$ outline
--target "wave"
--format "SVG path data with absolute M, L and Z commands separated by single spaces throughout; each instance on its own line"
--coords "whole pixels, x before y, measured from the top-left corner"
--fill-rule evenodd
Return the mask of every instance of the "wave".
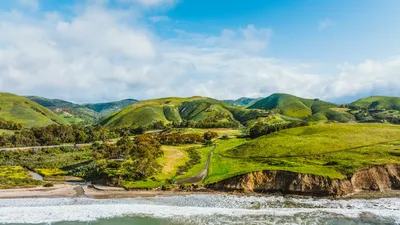
M 100 219 L 115 218 L 127 216 L 139 216 L 166 219 L 180 223 L 208 224 L 206 223 L 218 224 L 217 221 L 224 221 L 220 224 L 226 224 L 227 220 L 231 224 L 235 223 L 244 224 L 248 223 L 257 224 L 257 221 L 276 223 L 280 220 L 291 221 L 295 224 L 306 221 L 315 222 L 319 221 L 324 222 L 334 219 L 342 219 L 353 218 L 368 219 L 381 223 L 400 224 L 400 199 L 396 198 L 365 200 L 361 199 L 347 200 L 338 200 L 302 198 L 268 197 L 244 197 L 229 195 L 191 195 L 185 196 L 126 199 L 51 198 L 27 199 L 0 199 L 0 223 L 6 224 L 43 223 L 52 223 L 66 221 L 79 221 L 84 222 L 95 221 Z

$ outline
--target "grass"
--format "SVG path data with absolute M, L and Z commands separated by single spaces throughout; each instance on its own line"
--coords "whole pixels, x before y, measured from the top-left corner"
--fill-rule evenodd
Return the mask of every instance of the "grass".
M 11 94 L 5 93 L 0 93 L 0 118 L 4 120 L 19 123 L 27 127 L 40 126 L 45 126 L 57 123 L 58 124 L 67 124 L 69 123 L 59 117 L 49 110 L 42 106 L 32 101 L 27 98 Z
M 376 96 L 371 96 L 371 97 L 360 99 L 350 104 L 349 106 L 358 108 L 367 109 L 373 108 L 374 109 L 385 109 L 400 110 L 400 97 L 396 97 Z
M 266 114 L 265 111 L 245 109 L 244 108 L 232 106 L 224 102 L 209 98 L 201 97 L 192 97 L 190 98 L 166 98 L 142 101 L 128 107 L 123 110 L 105 117 L 100 122 L 101 125 L 112 128 L 133 127 L 146 126 L 154 124 L 156 122 L 161 122 L 165 125 L 179 123 L 185 120 L 195 123 L 207 121 L 216 124 L 220 124 L 227 123 L 237 125 L 240 123 L 244 124 L 246 121 L 255 119 Z
M 58 168 L 35 168 L 35 172 L 43 176 L 44 177 L 52 177 L 63 176 L 67 175 L 67 172 L 62 170 Z
M 5 134 L 9 134 L 10 135 L 14 134 L 14 131 L 10 130 L 8 130 L 0 129 L 0 135 Z
M 40 185 L 41 183 L 40 181 L 36 181 L 32 179 L 31 175 L 29 174 L 27 170 L 20 166 L 1 166 L 0 169 L 0 189 L 13 188 L 23 188 L 34 187 Z
M 220 137 L 225 136 L 223 135 L 232 136 L 239 135 L 241 134 L 241 130 L 237 129 L 227 128 L 211 128 L 207 129 L 191 128 L 177 128 L 176 131 L 186 134 L 196 134 L 203 135 L 205 132 L 210 131 L 216 132 L 219 136 Z
M 293 118 L 302 119 L 306 119 L 312 121 L 325 121 L 327 120 L 343 122 L 348 122 L 355 119 L 352 115 L 346 112 L 335 110 L 330 109 L 333 108 L 337 108 L 337 105 L 317 99 L 306 99 L 297 97 L 292 95 L 284 94 L 274 94 L 266 98 L 260 100 L 248 107 L 255 109 L 274 110 L 278 110 L 280 114 Z
M 245 143 L 235 139 L 222 142 L 213 155 L 211 167 L 209 175 L 206 180 L 206 183 L 213 183 L 238 175 L 250 172 L 264 170 L 282 170 L 302 173 L 306 173 L 342 179 L 350 175 L 359 169 L 374 165 L 393 164 L 400 164 L 400 127 L 395 125 L 373 124 L 328 124 L 326 125 L 317 125 L 309 127 L 303 127 L 285 130 L 249 141 Z
M 160 166 L 162 164 L 162 169 L 160 173 L 159 173 L 154 176 L 154 180 L 148 179 L 144 181 L 128 182 L 123 183 L 122 187 L 129 189 L 153 188 L 155 188 L 167 183 L 169 179 L 170 180 L 174 179 L 179 166 L 183 166 L 189 159 L 186 149 L 196 146 L 197 145 L 167 146 L 163 144 L 162 149 L 164 152 L 164 156 L 159 159 Z
M 195 165 L 188 171 L 183 175 L 176 177 L 176 180 L 180 180 L 185 179 L 192 176 L 199 174 L 204 168 L 206 164 L 209 152 L 215 147 L 211 146 L 209 147 L 205 147 L 197 149 L 201 154 L 201 159 L 200 163 Z

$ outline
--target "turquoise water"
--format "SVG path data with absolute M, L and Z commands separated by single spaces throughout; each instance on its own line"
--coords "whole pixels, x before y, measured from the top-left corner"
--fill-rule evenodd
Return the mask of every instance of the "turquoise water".
M 0 199 L 0 224 L 7 224 L 20 225 L 24 224 L 63 225 L 142 225 L 219 224 L 328 224 L 335 225 L 350 224 L 400 224 L 400 198 L 394 198 L 367 200 L 359 199 L 348 200 L 306 199 L 275 197 L 260 197 L 250 196 L 242 197 L 231 195 L 193 195 L 185 196 L 125 199 L 97 199 L 79 198 L 75 199 L 67 198 L 14 199 Z

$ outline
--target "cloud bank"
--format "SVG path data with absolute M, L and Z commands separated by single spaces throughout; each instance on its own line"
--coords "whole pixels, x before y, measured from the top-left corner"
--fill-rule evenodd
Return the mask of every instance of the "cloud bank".
M 251 24 L 235 29 L 224 29 L 216 36 L 176 30 L 173 38 L 164 38 L 157 35 L 154 28 L 143 22 L 139 17 L 147 17 L 146 13 L 132 13 L 137 11 L 130 8 L 124 10 L 108 9 L 105 4 L 88 4 L 72 16 L 65 16 L 56 12 L 26 13 L 18 9 L 6 12 L 0 12 L 0 70 L 0 90 L 25 95 L 37 95 L 53 98 L 60 98 L 77 102 L 94 102 L 130 98 L 145 99 L 169 96 L 183 96 L 202 95 L 220 99 L 237 98 L 243 96 L 257 97 L 266 96 L 275 92 L 283 92 L 311 98 L 316 97 L 332 100 L 350 96 L 367 95 L 371 94 L 400 95 L 400 57 L 394 57 L 381 60 L 367 60 L 356 65 L 345 63 L 338 65 L 338 73 L 329 75 L 318 73 L 314 65 L 305 63 L 294 63 L 267 56 L 270 40 L 274 35 L 271 28 L 257 27 Z M 135 5 L 139 4 L 149 7 L 159 7 L 166 4 L 173 4 L 173 1 L 154 0 L 128 0 Z M 20 1 L 28 3 L 37 1 Z

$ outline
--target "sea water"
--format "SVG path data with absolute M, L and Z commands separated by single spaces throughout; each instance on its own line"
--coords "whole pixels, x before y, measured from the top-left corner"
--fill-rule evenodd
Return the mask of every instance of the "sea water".
M 375 199 L 371 200 L 362 199 L 338 200 L 303 198 L 242 196 L 216 194 L 214 195 L 197 195 L 166 197 L 120 199 L 59 198 L 4 199 L 0 199 L 0 224 L 13 224 L 17 225 L 24 224 L 81 225 L 143 225 L 217 224 L 335 224 L 339 225 L 346 224 L 400 224 L 400 198 Z

